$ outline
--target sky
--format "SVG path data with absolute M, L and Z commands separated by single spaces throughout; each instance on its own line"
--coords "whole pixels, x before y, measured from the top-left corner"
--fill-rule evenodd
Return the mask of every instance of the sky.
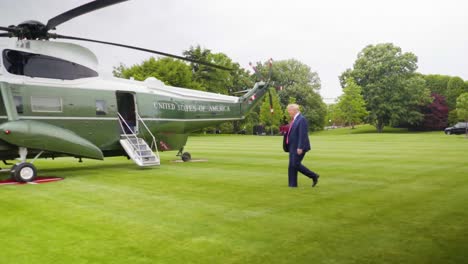
M 327 102 L 343 93 L 338 78 L 341 73 L 352 66 L 360 51 L 368 45 L 390 42 L 401 48 L 403 52 L 413 52 L 418 58 L 418 72 L 425 74 L 441 74 L 455 76 L 468 80 L 468 12 L 468 1 L 458 0 L 395 0 L 391 1 L 365 0 L 233 0 L 229 1 L 213 0 L 174 0 L 170 1 L 154 0 L 131 0 L 83 15 L 58 26 L 55 33 L 132 45 L 179 55 L 192 46 L 199 45 L 212 51 L 224 53 L 244 68 L 249 69 L 249 62 L 295 59 L 307 65 L 320 76 L 322 86 L 320 93 Z M 27 20 L 38 20 L 45 24 L 50 18 L 83 4 L 90 0 L 14 0 L 0 0 L 0 26 L 16 25 Z M 147 53 L 97 44 L 78 42 L 95 52 L 100 62 L 100 70 L 105 75 L 111 75 L 112 68 L 122 63 L 127 66 L 137 64 L 153 55 Z

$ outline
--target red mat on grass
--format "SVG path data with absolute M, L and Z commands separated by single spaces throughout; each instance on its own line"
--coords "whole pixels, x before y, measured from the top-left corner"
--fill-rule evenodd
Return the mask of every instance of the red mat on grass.
M 0 185 L 6 185 L 25 184 L 38 184 L 52 182 L 63 180 L 63 178 L 59 177 L 37 177 L 34 181 L 26 183 L 22 182 L 17 182 L 11 179 L 0 180 Z

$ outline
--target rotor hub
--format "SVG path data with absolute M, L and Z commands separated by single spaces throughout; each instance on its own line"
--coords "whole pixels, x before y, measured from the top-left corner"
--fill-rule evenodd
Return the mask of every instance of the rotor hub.
M 12 27 L 17 30 L 14 33 L 14 35 L 21 39 L 37 40 L 48 39 L 48 35 L 46 25 L 38 21 L 33 20 L 29 20 L 19 24 L 15 27 Z

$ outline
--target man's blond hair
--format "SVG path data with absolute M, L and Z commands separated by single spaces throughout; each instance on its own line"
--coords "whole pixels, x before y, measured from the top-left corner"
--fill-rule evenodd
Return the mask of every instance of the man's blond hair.
M 288 104 L 287 109 L 291 109 L 296 111 L 299 112 L 300 110 L 300 106 L 298 104 L 292 103 L 293 104 Z

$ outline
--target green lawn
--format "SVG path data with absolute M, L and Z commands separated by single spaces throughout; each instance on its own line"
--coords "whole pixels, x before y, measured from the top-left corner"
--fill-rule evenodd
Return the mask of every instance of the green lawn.
M 64 181 L 40 185 L 0 186 L 0 244 L 0 263 L 325 263 L 468 263 L 468 140 L 461 136 L 446 136 L 442 132 L 420 133 L 406 133 L 400 130 L 385 130 L 392 133 L 375 134 L 369 126 L 353 130 L 342 129 L 311 134 L 312 151 L 307 154 L 304 163 L 321 175 L 318 187 L 310 188 L 311 180 L 301 175 L 298 189 L 287 188 L 287 156 L 282 150 L 282 137 L 238 136 L 216 135 L 190 137 L 187 148 L 195 159 L 207 159 L 207 162 L 175 163 L 175 152 L 161 153 L 162 164 L 159 168 L 141 169 L 125 158 L 110 158 L 105 161 L 84 160 L 82 164 L 71 158 L 35 161 L 41 176 L 64 176 Z

